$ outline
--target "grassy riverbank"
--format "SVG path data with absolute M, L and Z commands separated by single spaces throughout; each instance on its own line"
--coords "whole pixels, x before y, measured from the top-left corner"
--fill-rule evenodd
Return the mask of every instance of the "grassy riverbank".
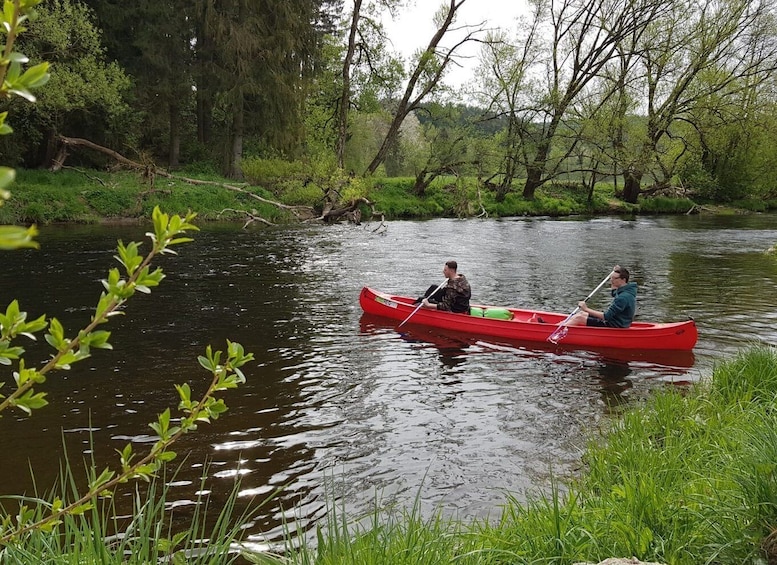
M 378 512 L 366 527 L 357 526 L 357 520 L 330 511 L 327 527 L 319 535 L 317 549 L 302 548 L 274 562 L 304 565 L 351 564 L 419 565 L 460 564 L 565 564 L 600 561 L 610 557 L 631 557 L 677 565 L 774 563 L 777 556 L 777 350 L 756 346 L 715 369 L 713 380 L 690 389 L 668 388 L 614 422 L 610 429 L 595 432 L 583 458 L 585 473 L 566 495 L 539 496 L 527 505 L 508 499 L 501 520 L 496 524 L 451 522 L 438 516 L 424 521 L 413 509 L 387 515 Z M 266 556 L 257 562 L 271 562 Z
M 57 173 L 19 170 L 16 183 L 11 186 L 12 198 L 0 208 L 0 224 L 43 224 L 57 222 L 93 223 L 104 221 L 139 220 L 148 218 L 156 205 L 170 213 L 184 214 L 188 210 L 196 210 L 201 220 L 245 220 L 247 212 L 275 223 L 289 221 L 291 217 L 279 207 L 259 201 L 250 194 L 285 205 L 305 205 L 321 210 L 323 191 L 320 185 L 307 179 L 293 178 L 264 183 L 268 188 L 247 184 L 238 184 L 210 173 L 193 170 L 180 172 L 177 176 L 214 183 L 203 185 L 157 176 L 152 184 L 138 173 L 65 170 Z M 474 180 L 437 179 L 421 196 L 413 194 L 413 178 L 358 179 L 357 186 L 348 194 L 365 196 L 375 203 L 375 210 L 385 214 L 385 219 L 416 219 L 436 217 L 513 216 L 527 215 L 534 216 L 664 214 L 677 214 L 700 209 L 699 204 L 687 198 L 654 197 L 643 199 L 636 206 L 617 199 L 612 185 L 598 185 L 591 197 L 580 186 L 565 184 L 549 184 L 539 189 L 534 200 L 523 200 L 519 189 L 508 194 L 502 202 L 496 201 L 494 192 L 478 189 Z M 754 201 L 734 203 L 740 210 L 763 211 L 777 208 L 777 202 Z M 733 213 L 733 208 L 716 208 L 714 213 Z M 362 219 L 369 220 L 370 208 L 365 206 Z M 226 189 L 221 183 L 236 186 L 239 190 Z

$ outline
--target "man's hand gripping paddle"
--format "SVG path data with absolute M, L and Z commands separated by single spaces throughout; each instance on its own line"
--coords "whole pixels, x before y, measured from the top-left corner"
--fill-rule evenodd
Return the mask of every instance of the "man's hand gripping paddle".
M 578 305 L 569 315 L 565 320 L 561 322 L 555 330 L 550 335 L 546 340 L 557 345 L 568 333 L 569 329 L 565 324 L 581 309 Z M 602 281 L 583 301 L 586 302 L 604 286 L 608 282 L 609 282 L 612 275 L 611 271 Z

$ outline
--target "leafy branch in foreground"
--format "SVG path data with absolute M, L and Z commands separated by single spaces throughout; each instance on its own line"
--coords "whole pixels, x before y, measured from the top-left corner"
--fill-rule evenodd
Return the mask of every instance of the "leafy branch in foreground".
M 47 373 L 55 369 L 70 369 L 72 364 L 90 357 L 92 348 L 113 349 L 109 342 L 110 332 L 95 329 L 100 325 L 107 322 L 111 316 L 123 313 L 118 309 L 138 291 L 150 294 L 151 287 L 157 287 L 165 275 L 160 267 L 151 272 L 150 267 L 151 259 L 160 254 L 175 253 L 169 246 L 191 241 L 191 238 L 180 236 L 185 232 L 199 229 L 191 223 L 196 214 L 190 212 L 184 219 L 177 215 L 170 217 L 155 207 L 152 216 L 155 232 L 147 234 L 153 242 L 152 250 L 143 258 L 139 253 L 140 243 L 132 242 L 125 246 L 120 240 L 116 258 L 125 268 L 127 278 L 123 278 L 118 268 L 112 268 L 102 283 L 105 289 L 101 295 L 90 323 L 72 339 L 66 337 L 62 324 L 55 318 L 51 319 L 45 339 L 57 351 L 41 369 L 26 367 L 23 360 L 24 347 L 11 346 L 12 340 L 20 335 L 35 339 L 34 332 L 46 328 L 45 315 L 31 322 L 26 322 L 27 312 L 21 312 L 16 301 L 10 304 L 4 316 L 0 316 L 0 364 L 9 365 L 13 359 L 19 359 L 19 369 L 13 375 L 17 386 L 16 390 L 7 397 L 0 393 L 0 412 L 12 406 L 23 410 L 29 414 L 35 409 L 46 405 L 45 393 L 35 393 L 34 386 L 45 382 Z
M 90 323 L 73 338 L 67 338 L 62 325 L 55 317 L 47 324 L 45 315 L 28 322 L 26 312 L 22 312 L 17 301 L 13 301 L 0 316 L 0 364 L 9 365 L 18 360 L 18 370 L 13 373 L 17 389 L 7 396 L 0 394 L 0 412 L 12 406 L 29 413 L 47 404 L 45 392 L 36 392 L 34 386 L 45 383 L 47 374 L 53 370 L 68 370 L 75 363 L 90 357 L 91 348 L 111 349 L 109 332 L 96 328 L 121 312 L 120 308 L 137 292 L 150 293 L 152 288 L 158 286 L 165 276 L 161 268 L 151 269 L 151 262 L 156 255 L 174 253 L 171 246 L 191 241 L 184 233 L 199 229 L 191 223 L 196 214 L 190 213 L 185 217 L 164 215 L 157 206 L 152 215 L 154 231 L 147 233 L 152 242 L 152 250 L 143 257 L 139 252 L 140 244 L 135 242 L 124 245 L 120 240 L 116 258 L 124 268 L 123 275 L 117 267 L 110 270 Z M 175 453 L 169 450 L 170 445 L 183 435 L 196 429 L 199 422 L 211 422 L 228 409 L 223 401 L 215 394 L 236 387 L 246 381 L 240 367 L 254 358 L 240 344 L 227 341 L 226 359 L 222 362 L 222 352 L 207 348 L 206 355 L 199 358 L 200 364 L 212 374 L 211 384 L 200 400 L 192 400 L 189 384 L 175 385 L 180 397 L 179 408 L 182 413 L 179 423 L 173 424 L 168 408 L 150 426 L 159 437 L 150 452 L 136 460 L 130 443 L 120 452 L 121 471 L 104 470 L 99 474 L 92 468 L 87 492 L 68 504 L 58 498 L 50 502 L 36 500 L 36 505 L 49 508 L 46 517 L 23 504 L 16 515 L 0 515 L 0 545 L 4 545 L 31 530 L 49 531 L 58 525 L 65 514 L 79 515 L 89 509 L 98 496 L 110 496 L 112 488 L 133 479 L 149 480 L 163 464 L 175 458 Z M 13 340 L 21 335 L 36 340 L 35 334 L 48 327 L 45 340 L 55 351 L 48 362 L 39 369 L 24 366 L 24 348 L 13 344 Z
M 45 315 L 30 321 L 14 299 L 0 315 L 0 365 L 10 366 L 18 360 L 18 369 L 12 373 L 17 388 L 8 395 L 3 394 L 4 382 L 0 382 L 0 413 L 9 408 L 17 408 L 29 414 L 47 404 L 46 393 L 36 392 L 35 386 L 45 383 L 47 374 L 54 370 L 68 370 L 75 363 L 90 357 L 92 348 L 110 349 L 110 332 L 97 329 L 113 316 L 122 313 L 120 309 L 136 292 L 150 293 L 165 278 L 161 268 L 151 269 L 151 262 L 158 254 L 175 253 L 170 247 L 192 240 L 184 235 L 198 228 L 191 223 L 196 214 L 167 216 L 156 207 L 152 215 L 154 231 L 147 234 L 152 242 L 152 249 L 145 257 L 139 253 L 140 243 L 131 242 L 126 246 L 119 240 L 116 258 L 125 269 L 112 268 L 102 283 L 104 288 L 89 324 L 73 337 L 67 337 L 63 325 L 54 317 L 48 323 Z M 86 493 L 71 495 L 75 500 L 69 503 L 56 496 L 52 501 L 22 496 L 8 497 L 19 500 L 19 511 L 12 515 L 0 506 L 0 548 L 9 546 L 23 539 L 24 534 L 53 532 L 67 516 L 80 516 L 90 509 L 96 510 L 96 497 L 110 496 L 113 488 L 132 479 L 150 480 L 163 465 L 176 456 L 168 447 L 184 434 L 197 428 L 197 424 L 217 418 L 228 408 L 216 394 L 246 381 L 239 367 L 254 358 L 238 344 L 229 342 L 226 359 L 221 363 L 222 352 L 213 353 L 209 346 L 199 363 L 212 373 L 211 383 L 200 400 L 192 400 L 189 385 L 177 385 L 182 415 L 177 425 L 171 425 L 170 409 L 165 410 L 151 426 L 159 437 L 148 454 L 136 459 L 130 443 L 120 452 L 120 471 L 104 470 L 98 474 L 93 464 L 89 469 L 89 485 Z M 31 90 L 45 84 L 49 78 L 47 62 L 23 69 L 30 59 L 14 49 L 17 37 L 25 31 L 25 23 L 41 0 L 3 0 L 0 16 L 0 33 L 6 40 L 0 48 L 0 101 L 16 96 L 35 102 Z M 49 328 L 44 338 L 55 351 L 41 369 L 26 366 L 24 358 L 25 348 L 14 343 L 21 335 L 36 341 L 36 334 Z M 37 247 L 35 226 L 0 226 L 0 250 Z M 15 170 L 0 166 L 0 205 L 11 196 L 7 188 L 15 179 Z M 6 121 L 9 112 L 0 112 L 0 136 L 13 133 Z M 0 549 L 0 560 L 4 559 L 4 550 Z
M 199 358 L 200 364 L 212 373 L 211 383 L 200 401 L 192 401 L 188 384 L 176 385 L 180 398 L 179 408 L 183 414 L 178 425 L 172 425 L 169 408 L 159 415 L 157 421 L 149 424 L 159 438 L 147 454 L 135 462 L 131 444 L 127 444 L 124 449 L 118 451 L 121 462 L 121 473 L 105 468 L 97 477 L 95 468 L 91 470 L 89 490 L 74 501 L 66 505 L 58 497 L 52 503 L 45 503 L 51 512 L 42 518 L 35 519 L 38 515 L 34 509 L 22 505 L 16 516 L 5 515 L 0 522 L 0 546 L 7 544 L 22 535 L 33 530 L 49 531 L 58 526 L 65 515 L 80 515 L 93 508 L 93 501 L 99 496 L 110 496 L 113 488 L 132 479 L 150 480 L 163 465 L 177 456 L 168 448 L 184 434 L 197 429 L 198 422 L 209 422 L 218 418 L 227 408 L 222 399 L 216 398 L 215 393 L 234 388 L 246 381 L 240 367 L 254 358 L 252 353 L 246 354 L 240 344 L 228 341 L 226 361 L 220 363 L 222 351 L 213 352 L 209 345 L 205 355 Z

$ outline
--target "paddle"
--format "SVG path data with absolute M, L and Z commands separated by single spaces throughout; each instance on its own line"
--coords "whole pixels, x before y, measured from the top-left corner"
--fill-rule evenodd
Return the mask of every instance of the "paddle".
M 423 299 L 419 304 L 408 317 L 397 326 L 400 327 L 406 323 L 423 305 Z M 436 293 L 441 289 L 448 283 L 448 279 L 447 279 L 437 287 L 434 292 L 427 296 L 431 296 Z
M 581 309 L 578 305 L 569 315 L 566 319 L 562 321 L 554 331 L 546 340 L 556 344 L 560 341 L 568 334 L 568 327 L 564 325 Z M 604 286 L 608 282 L 609 282 L 612 275 L 611 271 L 602 281 L 584 300 L 585 303 Z

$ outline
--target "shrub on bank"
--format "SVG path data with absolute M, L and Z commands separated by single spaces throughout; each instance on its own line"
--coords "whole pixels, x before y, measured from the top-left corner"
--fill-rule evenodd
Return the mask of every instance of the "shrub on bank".
M 160 496 L 152 489 L 143 503 L 138 497 L 130 515 L 122 514 L 113 504 L 120 485 L 154 481 L 177 456 L 171 448 L 182 436 L 193 432 L 204 423 L 218 419 L 227 409 L 221 394 L 246 382 L 241 367 L 254 359 L 253 354 L 245 352 L 240 344 L 228 341 L 226 352 L 214 351 L 209 345 L 197 361 L 211 375 L 202 396 L 193 395 L 189 383 L 174 385 L 180 400 L 175 414 L 168 408 L 149 424 L 154 433 L 153 444 L 139 449 L 130 442 L 118 451 L 117 461 L 100 468 L 94 459 L 85 463 L 86 480 L 74 478 L 66 460 L 57 492 L 0 496 L 0 563 L 124 563 L 128 555 L 142 564 L 159 560 L 192 563 L 187 557 L 207 557 L 201 562 L 224 563 L 231 561 L 228 555 L 220 561 L 212 560 L 214 553 L 221 558 L 242 528 L 224 522 L 231 515 L 231 506 L 220 518 L 204 550 L 206 536 L 201 528 L 199 507 L 182 531 L 174 531 L 166 511 L 165 489 Z M 0 383 L 0 412 L 23 412 L 30 416 L 48 404 L 46 390 L 41 391 L 49 377 L 89 358 L 94 350 L 111 349 L 111 332 L 101 328 L 138 293 L 150 293 L 165 277 L 163 269 L 151 265 L 159 256 L 175 252 L 170 248 L 191 241 L 187 233 L 198 230 L 191 222 L 196 214 L 170 216 L 154 208 L 150 250 L 141 255 L 139 242 L 118 243 L 115 258 L 122 268 L 110 268 L 89 322 L 74 334 L 67 333 L 58 318 L 42 315 L 32 320 L 14 299 L 0 315 L 0 364 L 15 368 L 13 383 Z M 43 364 L 29 363 L 23 339 L 37 341 L 36 334 L 42 334 L 50 351 L 50 358 Z M 37 247 L 37 243 L 9 237 L 15 230 L 4 229 L 3 248 Z
M 656 197 L 644 198 L 640 199 L 639 205 L 639 209 L 641 213 L 662 214 L 684 214 L 691 210 L 694 206 L 694 202 L 687 198 L 672 198 L 661 196 Z

